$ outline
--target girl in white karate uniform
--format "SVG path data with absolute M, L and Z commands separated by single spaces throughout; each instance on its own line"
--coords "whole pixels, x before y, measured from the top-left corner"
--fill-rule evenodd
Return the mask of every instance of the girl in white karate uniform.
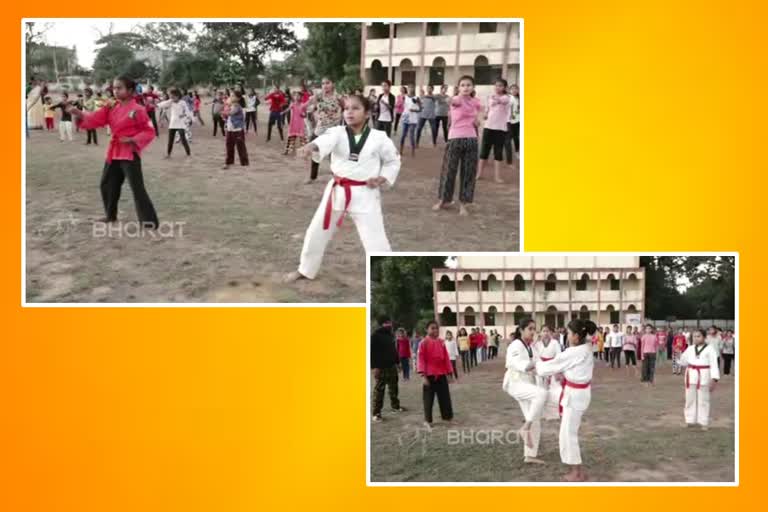
M 351 217 L 355 224 L 365 252 L 389 252 L 391 248 L 385 232 L 381 208 L 380 187 L 394 185 L 400 169 L 400 157 L 394 145 L 385 132 L 369 128 L 367 120 L 370 112 L 370 104 L 362 95 L 349 95 L 344 110 L 345 126 L 336 126 L 328 129 L 321 135 L 297 151 L 298 155 L 309 159 L 314 151 L 320 154 L 321 159 L 330 154 L 332 177 L 326 187 L 320 204 L 306 232 L 298 270 L 287 275 L 285 280 L 314 279 L 319 271 L 327 244 L 346 216 Z
M 562 388 L 559 375 L 543 377 L 537 375 L 535 378 L 537 385 L 548 391 L 548 397 L 543 412 L 543 417 L 545 420 L 554 419 L 559 419 L 558 403 Z M 534 356 L 537 361 L 549 361 L 562 351 L 558 341 L 552 337 L 552 332 L 549 326 L 544 325 L 541 330 L 541 338 L 533 344 Z
M 522 321 L 518 327 L 515 338 L 507 349 L 506 358 L 506 372 L 504 376 L 502 387 L 504 391 L 517 400 L 526 421 L 518 433 L 524 442 L 524 463 L 544 463 L 537 458 L 540 436 L 540 423 L 543 410 L 547 397 L 547 391 L 536 385 L 533 373 L 535 365 L 535 357 L 532 347 L 536 330 L 534 320 L 529 318 Z
M 717 362 L 717 351 L 713 346 L 706 343 L 706 334 L 704 330 L 698 329 L 693 332 L 693 344 L 688 347 L 680 357 L 679 364 L 685 368 L 685 396 L 684 415 L 687 426 L 692 427 L 696 424 L 701 425 L 703 430 L 708 430 L 710 406 L 710 392 L 714 390 L 720 377 L 719 368 Z
M 567 325 L 569 347 L 549 361 L 539 361 L 536 365 L 536 373 L 541 377 L 562 373 L 563 377 L 560 401 L 561 421 L 559 436 L 560 455 L 563 463 L 570 466 L 570 471 L 561 478 L 565 481 L 585 481 L 587 477 L 583 469 L 578 437 L 578 433 L 582 416 L 589 406 L 591 398 L 590 386 L 592 378 L 594 363 L 592 352 L 591 339 L 597 330 L 597 326 L 593 322 L 575 319 Z

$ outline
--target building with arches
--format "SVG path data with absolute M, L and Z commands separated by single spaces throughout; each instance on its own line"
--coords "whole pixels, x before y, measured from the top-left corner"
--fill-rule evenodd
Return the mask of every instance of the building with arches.
M 520 83 L 520 45 L 521 28 L 519 22 L 402 22 L 388 23 L 368 22 L 362 24 L 361 37 L 361 78 L 367 90 L 372 87 L 378 87 L 383 80 L 387 79 L 397 86 L 403 85 L 419 87 L 429 85 L 439 86 L 443 84 L 454 86 L 461 75 L 469 74 L 476 78 L 479 96 L 490 94 L 495 79 L 500 76 L 506 78 L 510 84 Z
M 618 323 L 623 327 L 627 324 L 642 321 L 645 308 L 645 271 L 639 264 L 639 256 L 625 255 L 499 255 L 458 256 L 456 268 L 441 268 L 433 269 L 435 311 L 439 313 L 441 335 L 449 329 L 455 333 L 459 327 L 483 327 L 487 330 L 495 329 L 506 338 L 512 335 L 517 324 L 525 317 L 533 317 L 537 324 L 563 328 L 573 318 L 589 319 L 602 326 Z

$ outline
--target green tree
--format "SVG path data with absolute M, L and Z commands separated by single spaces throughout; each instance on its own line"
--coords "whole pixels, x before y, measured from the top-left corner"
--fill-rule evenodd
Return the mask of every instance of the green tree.
M 264 71 L 266 57 L 274 52 L 291 52 L 297 48 L 297 41 L 292 29 L 289 25 L 282 23 L 271 23 L 213 22 L 204 24 L 204 29 L 197 39 L 196 44 L 198 51 L 219 56 L 222 61 L 232 61 L 242 66 L 242 74 L 240 78 L 250 82 L 254 80 L 258 74 Z
M 110 80 L 124 72 L 135 61 L 133 51 L 126 46 L 115 44 L 108 44 L 99 50 L 94 62 L 93 71 L 94 80 L 100 83 Z
M 147 23 L 140 23 L 134 28 L 138 33 L 150 42 L 151 47 L 174 52 L 183 52 L 188 51 L 195 39 L 195 33 L 193 24 L 189 23 L 171 22 L 151 22 Z
M 350 68 L 344 66 L 355 65 L 359 66 L 360 54 L 360 44 L 361 32 L 359 23 L 307 23 L 308 37 L 303 43 L 309 59 L 313 64 L 316 74 L 321 77 L 326 76 L 335 81 L 339 81 L 349 75 Z
M 95 45 L 114 46 L 120 46 L 129 48 L 133 51 L 137 51 L 153 47 L 153 41 L 143 35 L 132 32 L 122 32 L 118 33 L 110 34 L 101 37 L 95 41 Z
M 161 86 L 166 87 L 174 86 L 182 88 L 189 88 L 197 85 L 211 83 L 217 84 L 221 64 L 218 59 L 213 56 L 202 54 L 193 54 L 185 52 L 180 54 L 172 61 L 168 64 L 160 77 L 160 82 Z
M 411 257 L 371 257 L 371 312 L 374 318 L 382 313 L 390 316 L 396 324 L 410 330 L 416 327 L 423 328 L 426 322 L 435 318 L 433 295 L 432 269 L 444 267 L 447 259 L 443 256 Z
M 363 90 L 364 85 L 360 77 L 358 64 L 344 64 L 344 75 L 337 83 L 337 90 L 341 92 L 351 92 L 358 89 Z

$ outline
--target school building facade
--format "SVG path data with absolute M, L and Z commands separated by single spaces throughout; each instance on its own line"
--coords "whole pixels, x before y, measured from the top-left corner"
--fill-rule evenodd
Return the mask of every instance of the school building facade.
M 644 317 L 645 295 L 644 270 L 639 264 L 639 256 L 611 255 L 482 255 L 484 256 L 458 256 L 456 268 L 433 268 L 434 306 L 440 325 L 441 336 L 449 329 L 455 334 L 460 327 L 484 327 L 487 331 L 494 329 L 505 338 L 512 336 L 519 321 L 531 316 L 539 326 L 565 327 L 572 318 L 589 319 L 602 326 L 618 323 L 623 327 L 627 324 L 639 325 Z
M 367 89 L 376 86 L 387 79 L 397 86 L 403 85 L 419 87 L 429 85 L 439 86 L 445 84 L 450 86 L 449 94 L 461 75 L 474 76 L 478 87 L 478 95 L 482 97 L 490 93 L 496 78 L 503 77 L 511 84 L 519 83 L 520 71 L 521 28 L 519 22 L 403 22 L 399 23 L 363 23 L 361 33 L 361 78 Z

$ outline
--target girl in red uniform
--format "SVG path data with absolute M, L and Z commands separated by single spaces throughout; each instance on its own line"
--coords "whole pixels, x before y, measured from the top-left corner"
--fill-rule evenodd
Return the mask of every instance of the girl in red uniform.
M 156 229 L 159 223 L 155 209 L 144 186 L 140 155 L 155 137 L 155 132 L 145 108 L 139 105 L 134 98 L 136 83 L 127 77 L 117 77 L 113 83 L 113 93 L 117 102 L 111 105 L 107 105 L 92 113 L 85 113 L 71 105 L 66 111 L 81 119 L 81 127 L 88 130 L 98 128 L 106 125 L 111 129 L 112 137 L 106 153 L 106 161 L 101 180 L 101 192 L 106 216 L 103 222 L 116 222 L 117 213 L 122 184 L 127 179 L 132 190 L 137 214 L 142 226 Z
M 453 413 L 447 376 L 454 372 L 451 364 L 449 355 L 444 342 L 439 336 L 439 330 L 437 322 L 433 320 L 427 324 L 427 335 L 421 342 L 418 352 L 418 361 L 417 370 L 423 380 L 423 400 L 425 420 L 425 426 L 430 429 L 432 424 L 432 411 L 435 395 L 437 396 L 441 417 L 445 422 L 450 422 L 453 417 Z

